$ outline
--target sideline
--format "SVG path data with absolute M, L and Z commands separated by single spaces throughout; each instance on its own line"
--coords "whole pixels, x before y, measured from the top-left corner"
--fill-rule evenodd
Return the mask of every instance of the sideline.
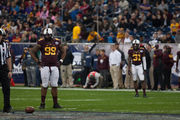
M 134 89 L 110 89 L 112 88 L 106 89 L 91 89 L 77 88 L 58 88 L 58 90 L 69 90 L 84 91 L 134 91 Z M 38 87 L 11 87 L 11 89 L 15 89 L 19 90 L 17 89 L 22 90 L 20 89 L 25 90 L 39 90 L 42 88 Z M 172 91 L 168 90 L 162 91 L 157 91 L 147 90 L 145 91 L 152 92 L 160 92 L 175 93 L 180 93 L 180 91 Z M 138 91 L 143 91 L 141 90 L 140 90 Z M 2 88 L 1 86 L 0 89 Z M 48 90 L 50 90 L 49 88 Z

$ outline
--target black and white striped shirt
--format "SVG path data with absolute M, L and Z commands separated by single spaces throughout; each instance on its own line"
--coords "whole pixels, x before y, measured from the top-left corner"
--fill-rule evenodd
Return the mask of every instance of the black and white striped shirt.
M 8 63 L 6 63 L 7 58 L 11 57 L 10 51 L 8 47 L 9 43 L 8 43 L 4 41 L 1 43 L 0 44 L 0 66 L 2 66 Z

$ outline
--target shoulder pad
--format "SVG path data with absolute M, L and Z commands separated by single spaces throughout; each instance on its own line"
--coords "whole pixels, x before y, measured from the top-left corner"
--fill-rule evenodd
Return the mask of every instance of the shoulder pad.
M 132 54 L 133 53 L 133 49 L 130 48 L 128 51 L 128 54 Z
M 54 38 L 55 40 L 60 41 L 60 39 L 56 38 Z
M 173 55 L 171 54 L 169 54 L 169 58 L 173 58 Z
M 45 39 L 41 38 L 37 41 L 41 41 Z
M 3 41 L 9 43 L 9 40 L 5 40 Z

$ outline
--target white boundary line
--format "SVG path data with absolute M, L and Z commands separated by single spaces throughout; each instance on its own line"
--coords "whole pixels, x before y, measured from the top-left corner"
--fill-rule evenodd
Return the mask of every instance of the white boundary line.
M 134 91 L 134 89 L 90 89 L 76 88 L 58 88 L 58 90 L 71 90 L 86 91 Z M 39 90 L 42 88 L 38 87 L 11 87 L 11 89 L 26 90 Z M 180 93 L 180 91 L 168 91 L 170 90 L 162 91 L 155 91 L 147 90 L 145 91 L 152 92 L 165 92 L 176 93 Z M 1 86 L 0 89 L 2 88 Z M 143 90 L 138 90 L 141 91 Z

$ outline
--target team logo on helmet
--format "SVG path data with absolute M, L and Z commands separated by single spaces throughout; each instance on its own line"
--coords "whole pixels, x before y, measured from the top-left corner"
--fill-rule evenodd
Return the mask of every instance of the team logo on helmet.
M 53 32 L 51 28 L 48 28 L 44 29 L 44 30 L 43 34 L 46 35 L 52 35 Z
M 133 49 L 137 50 L 138 49 L 140 45 L 140 41 L 137 39 L 135 39 L 135 41 L 134 39 L 132 43 Z

